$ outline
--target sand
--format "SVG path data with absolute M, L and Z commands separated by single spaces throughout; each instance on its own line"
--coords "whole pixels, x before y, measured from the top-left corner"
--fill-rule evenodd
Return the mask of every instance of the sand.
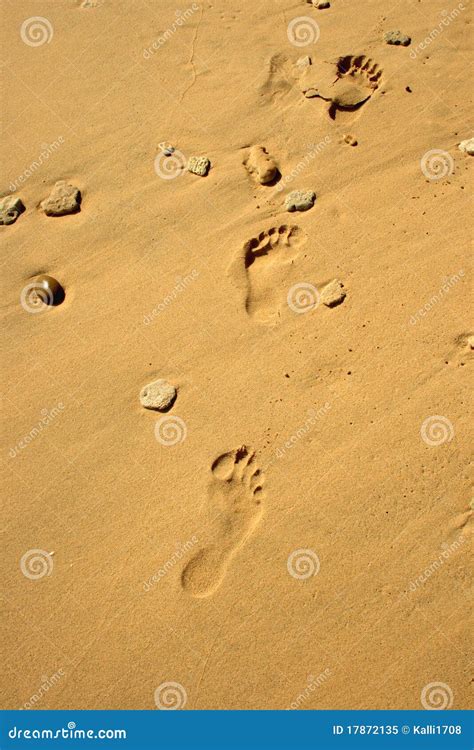
M 2 528 L 3 708 L 162 708 L 164 704 L 189 709 L 407 709 L 469 706 L 469 579 L 467 567 L 473 505 L 468 475 L 472 344 L 469 194 L 473 158 L 457 146 L 474 135 L 469 119 L 470 3 L 449 6 L 442 0 L 403 3 L 334 1 L 321 12 L 305 2 L 207 2 L 179 7 L 168 0 L 2 1 L 3 113 L 1 196 L 17 195 L 27 209 L 12 224 L 2 227 L 2 279 L 4 434 Z M 40 206 L 61 179 L 81 192 L 79 213 L 47 217 Z M 140 389 L 159 378 L 175 385 L 179 396 L 166 416 L 141 407 Z M 32 309 L 26 288 L 40 274 L 55 278 L 66 291 L 62 304 Z M 250 149 L 263 147 L 278 171 L 274 184 L 261 184 L 247 168 Z M 283 202 L 292 190 L 315 191 L 312 210 L 288 213 Z M 322 304 L 320 291 L 336 279 L 346 295 L 338 305 Z M 205 177 L 187 172 L 188 159 L 207 156 L 211 166 Z M 412 38 L 408 47 L 387 45 L 383 34 L 397 30 Z M 304 16 L 307 28 L 295 33 L 295 19 Z M 306 80 L 317 92 L 305 97 Z M 309 55 L 311 66 L 295 63 Z

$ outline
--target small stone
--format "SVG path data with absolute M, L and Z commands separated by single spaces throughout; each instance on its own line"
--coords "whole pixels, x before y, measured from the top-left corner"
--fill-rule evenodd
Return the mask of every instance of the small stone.
M 140 401 L 142 406 L 146 408 L 161 411 L 166 411 L 171 407 L 175 400 L 177 395 L 177 389 L 164 379 L 159 379 L 143 387 L 140 393 Z
M 20 198 L 14 195 L 10 195 L 0 199 L 0 225 L 8 225 L 13 224 L 21 213 L 25 211 L 25 208 Z
M 346 293 L 343 288 L 343 285 L 341 281 L 337 279 L 332 279 L 320 292 L 320 301 L 328 307 L 333 307 L 339 305 L 344 300 Z
M 173 146 L 168 146 L 163 148 L 163 154 L 166 156 L 170 156 L 174 153 L 175 149 Z
M 64 181 L 57 181 L 48 198 L 41 203 L 41 207 L 47 216 L 60 216 L 80 212 L 81 196 L 80 190 Z
M 194 156 L 189 158 L 187 167 L 188 171 L 192 173 L 197 175 L 204 176 L 208 173 L 210 166 L 210 160 L 206 157 L 198 157 Z
M 22 304 L 28 312 L 37 311 L 33 309 L 47 306 L 58 306 L 65 300 L 65 291 L 58 280 L 48 275 L 40 275 L 27 285 L 24 300 L 22 292 Z
M 285 199 L 285 207 L 288 212 L 299 211 L 305 211 L 309 209 L 313 206 L 316 199 L 316 194 L 312 191 L 291 191 Z
M 307 68 L 307 67 L 311 66 L 311 59 L 309 56 L 305 56 L 300 58 L 296 61 L 296 66 L 300 68 L 301 69 Z
M 305 97 L 307 98 L 311 98 L 318 97 L 319 95 L 319 93 L 317 89 L 313 88 L 309 88 L 303 92 Z
M 396 30 L 385 33 L 384 37 L 384 41 L 388 44 L 395 45 L 407 46 L 411 43 L 411 38 L 403 33 L 399 30 Z
M 460 150 L 470 155 L 474 155 L 474 138 L 470 138 L 461 142 L 458 147 L 459 149 Z
M 312 3 L 315 8 L 320 9 L 325 9 L 330 8 L 330 2 L 327 0 L 312 0 Z

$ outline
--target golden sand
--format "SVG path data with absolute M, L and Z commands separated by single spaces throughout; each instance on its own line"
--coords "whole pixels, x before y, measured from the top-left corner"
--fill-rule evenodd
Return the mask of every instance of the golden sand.
M 457 144 L 469 138 L 469 3 L 447 6 L 444 0 L 362 3 L 332 0 L 329 10 L 289 0 L 186 3 L 179 8 L 170 0 L 2 0 L 2 196 L 18 195 L 26 209 L 11 225 L 2 226 L 4 362 L 3 539 L 3 707 L 147 709 L 175 699 L 188 709 L 417 709 L 427 705 L 432 683 L 439 683 L 445 707 L 468 708 L 468 544 L 473 505 L 469 480 L 469 391 L 471 367 L 469 174 L 473 158 Z M 48 217 L 40 206 L 61 179 L 81 193 L 80 212 Z M 177 399 L 165 414 L 141 407 L 139 391 L 159 378 L 177 388 Z M 65 299 L 57 306 L 33 301 L 35 278 L 49 275 L 65 289 Z M 305 212 L 284 210 L 291 191 L 315 192 L 315 204 Z M 208 157 L 211 169 L 204 176 L 187 171 L 190 157 Z M 410 46 L 387 45 L 383 35 L 396 29 L 411 37 Z

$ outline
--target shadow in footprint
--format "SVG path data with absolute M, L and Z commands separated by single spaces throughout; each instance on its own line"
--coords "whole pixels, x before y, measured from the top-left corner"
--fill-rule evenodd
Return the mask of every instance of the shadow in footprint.
M 347 111 L 355 111 L 364 105 L 379 87 L 382 71 L 376 63 L 364 55 L 354 56 L 347 55 L 339 58 L 336 67 L 336 79 L 329 109 L 329 116 L 334 120 L 338 110 Z
M 318 98 L 328 102 L 328 113 L 330 118 L 334 120 L 338 112 L 349 112 L 358 110 L 368 101 L 379 87 L 383 72 L 377 63 L 364 55 L 346 55 L 338 58 L 334 66 L 311 66 L 305 70 L 300 79 L 300 86 L 306 98 Z

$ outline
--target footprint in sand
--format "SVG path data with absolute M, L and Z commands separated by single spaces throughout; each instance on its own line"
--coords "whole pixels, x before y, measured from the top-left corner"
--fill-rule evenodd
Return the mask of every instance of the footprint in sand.
M 305 69 L 300 81 L 301 88 L 306 98 L 318 97 L 329 103 L 328 113 L 331 119 L 335 119 L 338 112 L 357 110 L 370 99 L 379 86 L 381 81 L 382 71 L 377 63 L 364 55 L 347 55 L 338 58 L 335 64 L 320 63 Z
M 214 541 L 202 549 L 187 563 L 181 575 L 182 588 L 195 597 L 201 598 L 211 595 L 220 585 L 232 559 L 254 530 L 261 518 L 263 511 L 262 505 L 264 476 L 256 463 L 255 454 L 244 445 L 237 449 L 220 455 L 211 466 L 212 478 L 209 491 L 210 510 L 212 517 L 213 535 Z
M 366 103 L 380 86 L 383 72 L 377 63 L 365 55 L 343 55 L 332 61 L 303 58 L 292 60 L 285 54 L 275 54 L 269 60 L 267 77 L 260 89 L 260 95 L 270 103 L 282 103 L 300 90 L 307 99 L 320 98 L 328 103 L 328 115 L 334 120 L 337 113 L 356 110 Z
M 287 55 L 280 53 L 272 55 L 268 62 L 268 69 L 266 79 L 260 88 L 259 92 L 264 101 L 271 103 L 278 103 L 284 101 L 290 94 L 297 96 L 298 88 L 295 88 L 301 69 L 294 65 Z
M 286 303 L 287 284 L 286 279 L 289 267 L 294 261 L 298 254 L 299 249 L 306 241 L 306 234 L 297 226 L 284 224 L 277 227 L 272 227 L 246 242 L 231 267 L 236 279 L 241 280 L 245 291 L 245 307 L 248 314 L 258 322 L 269 325 L 276 323 L 280 318 L 282 305 Z

